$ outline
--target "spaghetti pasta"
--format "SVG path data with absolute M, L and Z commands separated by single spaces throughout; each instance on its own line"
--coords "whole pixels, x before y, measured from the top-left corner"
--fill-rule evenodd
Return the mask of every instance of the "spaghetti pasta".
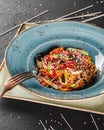
M 97 74 L 97 70 L 95 65 L 92 60 L 87 51 L 81 49 L 69 48 L 64 49 L 63 47 L 58 47 L 60 48 L 56 48 L 51 51 L 46 55 L 44 55 L 39 61 L 37 58 L 36 62 L 38 71 L 38 80 L 40 83 L 41 84 L 46 87 L 50 87 L 58 90 L 65 91 L 70 91 L 79 89 L 84 87 L 91 82 L 96 75 Z

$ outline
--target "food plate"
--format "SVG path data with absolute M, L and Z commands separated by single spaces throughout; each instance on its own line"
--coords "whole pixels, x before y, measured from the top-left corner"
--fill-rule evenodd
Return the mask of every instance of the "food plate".
M 47 23 L 33 27 L 27 30 L 16 37 L 9 45 L 7 49 L 5 54 L 6 64 L 9 71 L 11 75 L 14 75 L 18 73 L 30 70 L 34 70 L 35 68 L 34 58 L 38 56 L 36 55 L 45 52 L 50 49 L 50 48 L 59 46 L 68 47 L 80 48 L 86 50 L 90 55 L 95 63 L 97 67 L 100 71 L 97 81 L 90 87 L 89 88 L 77 91 L 67 92 L 63 92 L 44 87 L 38 83 L 38 81 L 34 78 L 32 78 L 21 83 L 22 86 L 33 93 L 35 93 L 48 98 L 62 100 L 75 100 L 89 98 L 94 97 L 100 95 L 104 93 L 104 86 L 103 88 L 104 80 L 104 34 L 104 30 L 93 26 L 88 24 L 84 24 L 79 22 L 54 22 L 50 23 Z

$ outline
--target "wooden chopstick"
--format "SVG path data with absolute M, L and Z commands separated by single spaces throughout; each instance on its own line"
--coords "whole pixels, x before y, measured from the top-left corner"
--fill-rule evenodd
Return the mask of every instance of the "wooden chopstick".
M 94 6 L 95 5 L 91 5 L 86 7 L 85 7 L 81 9 L 77 10 L 73 12 L 60 17 L 55 20 L 58 20 L 64 18 L 77 13 L 90 8 Z
M 64 18 L 71 15 L 79 12 L 87 9 L 93 7 L 93 5 L 89 5 L 91 6 L 88 6 L 78 10 L 66 15 L 60 17 L 55 20 L 58 20 Z M 48 12 L 50 10 L 46 10 L 41 13 L 23 22 L 24 23 L 28 22 L 44 14 Z M 0 37 L 4 35 L 17 28 L 22 24 L 19 24 L 6 31 L 0 34 Z M 49 20 L 48 19 L 48 21 L 49 21 Z M 38 21 L 38 23 L 39 23 L 39 22 Z
M 24 23 L 28 22 L 44 14 L 48 12 L 50 10 L 46 10 L 33 17 L 23 22 Z M 17 28 L 22 24 L 19 24 L 6 31 L 0 34 L 0 37 L 4 35 Z
M 34 22 L 38 24 L 48 22 L 59 21 L 72 20 L 73 19 L 87 17 L 94 16 L 96 17 L 89 18 L 85 20 L 80 21 L 82 22 L 89 22 L 90 21 L 104 16 L 104 14 L 99 15 L 97 14 L 103 13 L 101 11 L 93 13 L 82 15 L 75 16 L 67 18 L 65 17 L 71 16 L 69 15 L 75 14 L 82 11 L 90 8 L 94 6 L 95 5 L 89 5 L 91 6 L 87 6 L 81 9 L 77 10 L 73 12 L 60 17 L 52 20 L 49 20 Z M 37 15 L 23 22 L 24 23 L 28 22 L 44 14 L 48 12 L 50 10 L 46 10 L 44 11 L 41 13 L 40 13 Z M 6 31 L 0 34 L 0 37 L 6 34 L 20 26 L 22 24 L 19 24 Z M 96 15 L 98 16 L 95 16 Z
M 62 20 L 60 21 L 69 20 L 80 18 L 88 17 L 95 16 L 102 13 L 101 11 L 97 12 L 87 14 L 75 16 L 67 18 L 60 19 Z
M 104 14 L 102 14 L 97 16 L 84 20 L 80 21 L 82 22 L 88 22 L 101 17 L 104 17 Z
M 95 13 L 89 13 L 90 14 L 78 15 L 78 16 L 69 17 L 69 18 L 63 18 L 63 19 L 44 20 L 44 21 L 38 21 L 38 22 L 35 22 L 37 24 L 47 23 L 47 22 L 55 22 L 55 21 L 65 21 L 65 20 L 72 20 L 76 18 L 84 18 L 84 17 L 96 16 L 92 18 L 95 18 L 96 17 L 97 18 L 97 16 L 96 15 L 98 15 L 99 18 L 99 15 L 98 14 L 103 13 L 100 10 L 99 12 L 95 12 Z M 102 15 L 102 14 L 101 14 Z M 100 16 L 101 17 L 101 16 Z M 87 20 L 87 19 L 86 20 Z M 83 21 L 84 21 L 84 20 Z

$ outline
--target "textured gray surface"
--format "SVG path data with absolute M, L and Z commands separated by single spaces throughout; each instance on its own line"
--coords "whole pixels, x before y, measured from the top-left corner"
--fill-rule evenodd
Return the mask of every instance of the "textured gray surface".
M 103 130 L 104 128 L 104 116 L 102 115 L 95 114 L 78 111 L 67 109 L 60 108 L 44 105 L 27 102 L 8 99 L 0 99 L 0 130 L 45 130 L 44 128 L 45 126 L 48 130 L 52 130 L 52 128 L 55 130 L 69 130 L 73 127 L 73 130 Z M 53 19 L 72 12 L 79 9 L 90 5 L 94 5 L 94 7 L 85 11 L 81 12 L 77 14 L 88 13 L 100 11 L 104 11 L 104 0 L 92 0 L 88 1 L 80 0 L 31 0 L 0 0 L 0 33 L 2 33 L 11 28 L 36 15 L 45 10 L 49 9 L 49 13 L 46 14 L 38 18 L 33 20 L 33 22 L 35 21 Z M 15 30 L 10 32 L 5 35 L 0 37 L 0 64 L 3 59 L 4 55 L 4 52 L 8 44 L 16 33 L 16 28 Z M 104 28 L 104 17 L 98 19 L 88 22 L 91 24 Z M 80 21 L 84 19 L 76 19 Z M 62 117 L 63 114 L 64 120 Z M 68 124 L 66 122 L 67 120 Z M 69 126 L 70 124 L 71 128 Z

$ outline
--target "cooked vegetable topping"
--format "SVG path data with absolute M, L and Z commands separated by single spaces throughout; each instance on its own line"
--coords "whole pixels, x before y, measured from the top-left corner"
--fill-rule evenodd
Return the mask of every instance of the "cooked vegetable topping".
M 37 66 L 38 72 L 38 81 L 44 86 L 49 87 L 63 91 L 69 91 L 81 88 L 83 88 L 91 82 L 96 75 L 97 74 L 97 70 L 94 63 L 93 63 L 91 58 L 88 53 L 84 50 L 80 49 L 70 48 L 65 49 L 61 47 L 59 48 L 54 49 L 51 51 L 46 55 L 42 57 L 41 56 L 41 60 L 36 59 Z

